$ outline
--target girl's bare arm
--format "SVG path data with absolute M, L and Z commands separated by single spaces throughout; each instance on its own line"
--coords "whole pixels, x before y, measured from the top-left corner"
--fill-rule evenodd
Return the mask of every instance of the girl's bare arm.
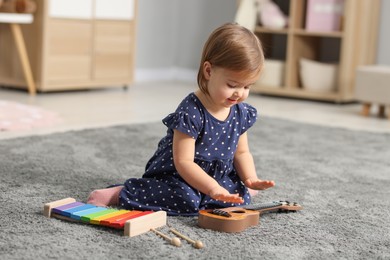
M 174 130 L 173 141 L 173 157 L 175 166 L 181 177 L 190 185 L 201 192 L 209 196 L 214 199 L 228 202 L 237 203 L 242 203 L 243 199 L 237 194 L 230 194 L 228 191 L 218 184 L 218 182 L 211 177 L 198 165 L 194 162 L 195 154 L 195 140 L 191 137 L 177 130 Z
M 254 162 L 253 157 L 249 150 L 247 131 L 241 135 L 239 140 L 238 145 L 234 159 L 234 165 L 237 171 L 240 178 L 248 188 L 257 190 L 261 190 L 269 188 L 275 185 L 274 181 L 260 180 L 257 176 Z

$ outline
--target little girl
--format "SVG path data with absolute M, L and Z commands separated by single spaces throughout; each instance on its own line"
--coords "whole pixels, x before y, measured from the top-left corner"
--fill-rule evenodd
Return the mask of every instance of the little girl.
M 187 216 L 196 215 L 200 209 L 219 208 L 249 204 L 254 191 L 266 189 L 275 185 L 273 181 L 258 180 L 253 159 L 249 149 L 247 131 L 257 120 L 257 112 L 255 108 L 243 102 L 248 96 L 250 88 L 258 79 L 264 63 L 264 57 L 260 41 L 252 32 L 236 24 L 226 24 L 213 31 L 204 47 L 198 74 L 199 90 L 186 96 L 175 111 L 162 120 L 168 129 L 165 137 L 160 140 L 157 150 L 147 164 L 143 178 L 130 178 L 123 185 L 92 191 L 87 202 L 99 206 L 111 206 L 115 205 L 132 210 L 164 210 L 169 215 L 182 215 Z

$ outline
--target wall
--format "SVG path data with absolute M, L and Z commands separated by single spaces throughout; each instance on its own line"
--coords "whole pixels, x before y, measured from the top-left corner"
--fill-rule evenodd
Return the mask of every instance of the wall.
M 201 52 L 205 41 L 212 30 L 223 23 L 233 21 L 236 9 L 236 0 L 138 0 L 138 9 L 137 42 L 136 69 L 136 81 L 165 80 L 174 79 L 190 81 L 196 81 L 196 75 L 198 68 Z
M 190 81 L 196 81 L 196 75 L 203 44 L 212 30 L 216 27 L 226 22 L 230 22 L 234 20 L 237 4 L 237 0 L 138 0 L 138 9 L 137 44 L 136 69 L 136 81 L 165 80 L 170 80 L 174 79 Z M 390 65 L 390 44 L 390 35 L 384 31 L 390 29 L 390 16 L 386 16 L 390 11 L 390 0 L 382 0 L 382 4 L 378 44 L 377 63 L 382 64 Z
M 390 24 L 390 16 L 388 15 L 390 11 L 390 1 L 388 0 L 382 0 L 380 24 L 379 33 L 378 46 L 377 59 L 377 63 L 379 64 L 390 65 L 390 36 L 389 32 Z

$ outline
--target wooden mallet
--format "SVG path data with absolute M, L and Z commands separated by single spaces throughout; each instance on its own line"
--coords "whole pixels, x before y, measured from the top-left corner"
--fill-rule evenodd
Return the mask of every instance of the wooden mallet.
M 151 228 L 151 232 L 152 231 L 168 241 L 173 245 L 179 247 L 181 246 L 181 242 L 179 238 L 175 237 L 174 238 L 170 238 L 170 237 L 157 230 L 153 228 Z
M 199 240 L 195 241 L 184 235 L 180 233 L 176 230 L 172 228 L 170 228 L 170 231 L 176 235 L 182 238 L 192 244 L 194 248 L 200 249 L 204 247 L 203 243 L 200 241 Z

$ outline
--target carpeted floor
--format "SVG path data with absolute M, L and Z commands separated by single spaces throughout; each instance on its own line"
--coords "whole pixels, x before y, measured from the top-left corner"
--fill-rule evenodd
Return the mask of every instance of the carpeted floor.
M 263 192 L 253 200 L 256 203 L 287 199 L 304 205 L 304 210 L 288 214 L 271 213 L 262 215 L 260 225 L 235 234 L 221 233 L 198 228 L 196 218 L 168 217 L 169 224 L 192 239 L 204 241 L 205 247 L 199 251 L 183 241 L 180 248 L 172 246 L 151 232 L 131 238 L 122 236 L 122 232 L 97 226 L 87 225 L 46 218 L 42 215 L 43 203 L 71 196 L 83 202 L 91 190 L 115 183 L 122 182 L 128 178 L 141 176 L 146 162 L 153 153 L 159 139 L 165 131 L 163 123 L 121 126 L 14 139 L 0 141 L 0 259 L 313 259 L 390 259 L 390 134 L 378 134 L 323 127 L 263 117 L 250 132 L 250 143 L 260 178 L 275 179 L 277 187 Z M 162 227 L 161 231 L 168 233 L 168 227 Z

